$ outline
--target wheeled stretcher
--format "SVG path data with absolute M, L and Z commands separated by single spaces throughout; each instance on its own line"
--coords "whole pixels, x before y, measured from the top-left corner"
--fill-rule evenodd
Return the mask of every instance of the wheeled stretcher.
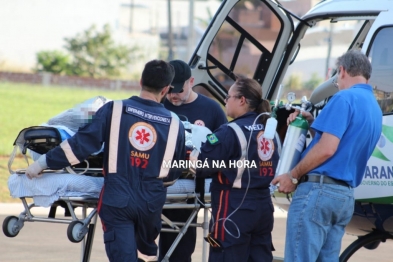
M 97 207 L 98 199 L 103 183 L 103 177 L 99 175 L 102 171 L 98 168 L 94 168 L 84 169 L 85 175 L 76 174 L 79 168 L 69 169 L 73 174 L 63 170 L 45 170 L 41 178 L 30 180 L 25 176 L 25 170 L 21 169 L 13 170 L 13 163 L 16 156 L 20 150 L 28 165 L 29 161 L 27 151 L 34 158 L 34 154 L 42 154 L 61 143 L 64 138 L 61 134 L 61 130 L 54 127 L 38 126 L 23 129 L 17 137 L 14 143 L 14 149 L 11 155 L 8 163 L 8 167 L 10 174 L 8 181 L 8 186 L 12 197 L 21 199 L 24 209 L 18 216 L 9 216 L 4 219 L 2 228 L 4 234 L 9 237 L 16 237 L 23 227 L 25 222 L 43 222 L 68 224 L 67 235 L 68 239 L 72 242 L 77 243 L 81 242 L 81 261 L 89 261 L 94 235 L 97 218 Z M 35 216 L 35 207 L 48 207 L 48 216 Z M 56 211 L 59 206 L 65 209 L 64 217 L 59 218 Z M 77 216 L 76 208 L 81 208 L 81 215 Z
M 8 167 L 10 174 L 8 185 L 12 197 L 20 198 L 25 209 L 17 216 L 8 216 L 3 223 L 3 231 L 6 236 L 11 237 L 17 236 L 25 222 L 43 222 L 68 224 L 67 236 L 70 241 L 76 243 L 81 242 L 81 261 L 89 261 L 97 218 L 97 208 L 98 198 L 105 179 L 101 175 L 102 169 L 95 166 L 94 162 L 99 160 L 99 155 L 93 156 L 80 166 L 70 167 L 65 170 L 46 170 L 40 178 L 30 180 L 25 176 L 24 169 L 13 170 L 12 166 L 19 149 L 28 162 L 27 152 L 31 150 L 33 155 L 45 153 L 62 142 L 62 138 L 58 128 L 41 126 L 22 129 L 14 143 L 14 150 L 9 160 Z M 173 221 L 162 215 L 162 224 L 169 226 L 162 231 L 177 233 L 177 238 L 165 256 L 163 261 L 167 261 L 189 227 L 202 227 L 206 237 L 208 229 L 210 201 L 209 187 L 211 182 L 208 178 L 205 182 L 205 201 L 203 205 L 199 200 L 199 193 L 195 193 L 195 180 L 187 178 L 178 180 L 167 188 L 167 199 L 163 209 L 193 209 L 192 213 L 185 223 Z M 49 207 L 48 217 L 34 215 L 34 207 Z M 205 210 L 202 223 L 191 223 L 201 209 Z M 65 218 L 56 217 L 56 211 L 59 206 L 65 209 Z M 203 260 L 205 260 L 207 252 L 207 244 L 203 241 Z M 74 211 L 78 208 L 82 208 L 82 214 L 79 218 Z M 191 204 L 189 199 L 195 199 Z
M 11 237 L 15 237 L 23 227 L 25 222 L 43 222 L 68 224 L 67 235 L 68 239 L 72 242 L 77 243 L 81 242 L 81 261 L 89 261 L 97 218 L 97 207 L 98 197 L 89 196 L 84 191 L 80 196 L 76 196 L 79 192 L 64 191 L 64 197 L 60 192 L 56 200 L 51 196 L 44 197 L 42 196 L 38 197 L 25 195 L 18 193 L 18 187 L 11 191 L 11 195 L 19 195 L 24 207 L 24 211 L 17 216 L 8 216 L 3 223 L 3 231 L 6 236 Z M 177 237 L 170 249 L 165 256 L 164 261 L 168 259 L 189 227 L 202 227 L 204 232 L 204 236 L 207 236 L 209 218 L 210 198 L 210 193 L 205 194 L 205 204 L 201 204 L 198 200 L 199 193 L 191 192 L 177 192 L 173 187 L 183 188 L 188 187 L 192 184 L 192 180 L 185 179 L 179 180 L 173 185 L 168 187 L 167 199 L 163 209 L 193 209 L 192 213 L 186 222 L 181 222 L 171 221 L 162 214 L 162 221 L 164 225 L 168 225 L 170 228 L 162 228 L 162 231 L 176 233 Z M 80 184 L 81 180 L 90 183 L 97 178 L 87 176 L 64 173 L 56 172 L 58 173 L 45 173 L 42 178 L 36 180 L 42 180 L 42 184 L 52 180 L 62 187 L 66 183 L 67 187 L 71 188 Z M 25 186 L 33 183 L 22 173 L 15 173 L 11 175 L 15 183 L 18 179 Z M 34 213 L 34 207 L 42 207 L 47 205 L 48 201 L 50 201 L 48 216 L 36 216 Z M 202 223 L 191 223 L 198 214 L 201 209 L 205 210 Z M 65 209 L 65 215 L 70 218 L 57 218 L 56 211 L 59 206 Z M 206 257 L 207 245 L 203 241 L 202 257 Z M 82 208 L 82 216 L 78 218 L 75 208 Z M 62 178 L 67 176 L 83 177 L 83 179 L 76 179 Z M 194 199 L 193 203 L 188 203 L 187 199 Z M 29 199 L 32 199 L 34 203 L 28 204 Z M 39 187 L 38 183 L 34 184 Z M 36 198 L 38 202 L 34 201 Z M 42 203 L 43 205 L 37 204 Z

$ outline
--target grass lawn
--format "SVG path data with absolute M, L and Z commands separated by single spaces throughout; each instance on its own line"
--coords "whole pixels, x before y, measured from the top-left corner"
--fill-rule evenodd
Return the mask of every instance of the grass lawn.
M 63 87 L 47 86 L 23 84 L 5 83 L 0 83 L 0 174 L 0 202 L 20 201 L 19 199 L 13 200 L 9 196 L 7 181 L 9 174 L 7 165 L 9 156 L 13 149 L 13 144 L 17 136 L 22 129 L 31 126 L 39 125 L 45 122 L 52 117 L 90 98 L 97 96 L 103 96 L 109 99 L 124 99 L 139 93 L 134 91 L 119 91 L 96 89 L 69 87 L 71 88 Z M 22 157 L 20 157 L 15 160 L 13 167 L 20 168 L 26 166 Z

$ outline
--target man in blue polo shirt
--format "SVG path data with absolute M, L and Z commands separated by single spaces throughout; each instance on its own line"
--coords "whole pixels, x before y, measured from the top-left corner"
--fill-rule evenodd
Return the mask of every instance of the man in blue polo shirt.
M 337 69 L 337 86 L 339 90 L 330 100 L 315 120 L 310 113 L 304 112 L 303 115 L 310 123 L 313 139 L 302 155 L 301 161 L 288 173 L 277 176 L 271 183 L 275 184 L 279 183 L 279 191 L 285 193 L 295 192 L 288 212 L 285 254 L 285 261 L 322 261 L 326 259 L 338 261 L 341 246 L 341 242 L 346 226 L 352 218 L 354 207 L 354 198 L 353 189 L 361 183 L 367 163 L 380 137 L 382 129 L 382 112 L 373 94 L 373 89 L 368 83 L 371 73 L 371 65 L 367 57 L 358 50 L 351 50 L 339 57 L 336 63 Z M 288 118 L 288 122 L 292 122 L 299 112 L 295 112 Z

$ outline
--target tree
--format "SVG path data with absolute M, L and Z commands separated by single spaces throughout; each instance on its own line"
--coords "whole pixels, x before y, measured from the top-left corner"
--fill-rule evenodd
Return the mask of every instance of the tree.
M 318 85 L 322 83 L 323 79 L 319 77 L 317 73 L 315 72 L 311 75 L 310 79 L 305 82 L 304 83 L 304 88 L 308 90 L 314 90 Z
M 54 74 L 58 74 L 66 72 L 68 65 L 70 59 L 69 56 L 60 51 L 55 50 L 53 51 L 41 51 L 36 54 L 37 64 L 35 69 L 33 69 L 37 72 L 49 72 Z
M 104 25 L 102 32 L 96 30 L 96 26 L 93 25 L 88 29 L 72 38 L 65 38 L 66 43 L 65 47 L 72 56 L 72 60 L 69 66 L 68 74 L 82 76 L 98 77 L 119 76 L 122 70 L 127 68 L 130 64 L 132 59 L 131 58 L 132 53 L 137 51 L 140 48 L 136 47 L 129 48 L 126 46 L 121 44 L 117 45 L 112 38 L 112 34 L 109 25 Z
M 296 74 L 291 74 L 287 80 L 284 85 L 287 90 L 300 90 L 302 89 L 302 85 L 301 76 Z

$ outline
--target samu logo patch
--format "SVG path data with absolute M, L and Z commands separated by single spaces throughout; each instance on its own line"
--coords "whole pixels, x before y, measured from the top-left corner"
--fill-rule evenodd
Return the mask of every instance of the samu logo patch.
M 269 139 L 267 139 L 263 137 L 264 131 L 260 131 L 257 136 L 257 146 L 259 158 L 263 161 L 266 161 L 270 160 L 274 152 L 274 144 L 273 140 Z
M 147 123 L 142 122 L 138 122 L 134 124 L 133 125 L 129 131 L 129 140 L 133 147 L 141 151 L 146 151 L 152 148 L 155 144 L 157 139 L 157 135 L 156 131 L 153 126 Z

